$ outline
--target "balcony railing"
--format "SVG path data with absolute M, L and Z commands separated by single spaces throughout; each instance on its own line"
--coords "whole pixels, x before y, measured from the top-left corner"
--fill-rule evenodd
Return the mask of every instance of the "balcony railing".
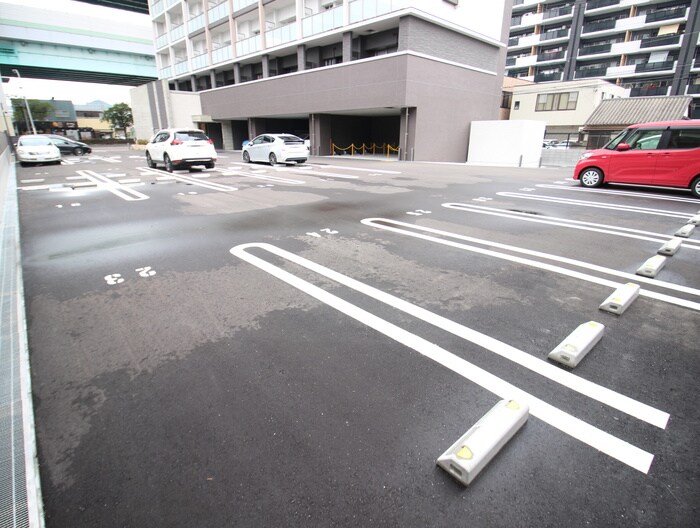
M 228 16 L 229 12 L 229 5 L 227 1 L 225 1 L 208 10 L 208 19 L 209 25 L 219 20 Z
M 167 45 L 169 41 L 168 38 L 168 34 L 166 33 L 156 37 L 155 41 L 156 49 L 159 49 Z
M 660 36 L 643 39 L 641 41 L 640 48 L 644 48 L 664 46 L 669 46 L 676 45 L 680 43 L 680 35 L 663 35 L 665 36 Z
M 510 66 L 514 66 L 516 63 L 516 57 L 507 57 L 506 60 L 506 64 L 505 62 L 506 67 Z
M 349 3 L 350 15 L 350 23 L 355 23 L 405 8 L 408 4 L 408 0 L 356 0 Z
M 321 12 L 307 17 L 302 20 L 302 28 L 303 36 L 306 37 L 335 29 L 343 25 L 343 9 L 341 5 L 332 9 L 323 11 Z
M 552 40 L 562 38 L 568 38 L 570 29 L 559 29 L 561 30 L 556 30 L 545 32 L 540 35 L 540 40 L 543 41 Z
M 520 38 L 521 37 L 513 37 L 508 39 L 508 46 L 517 46 L 519 42 Z
M 663 96 L 667 95 L 668 91 L 668 86 L 648 86 L 646 87 L 632 87 L 630 93 L 630 97 L 649 96 Z
M 182 60 L 184 61 L 176 62 L 173 68 L 174 75 L 179 75 L 187 72 L 189 69 L 188 61 L 186 60 Z
M 575 77 L 579 78 L 602 77 L 606 75 L 607 70 L 607 66 L 598 67 L 584 68 L 577 71 Z
M 292 23 L 266 32 L 266 47 L 272 47 L 276 46 L 295 40 L 296 38 L 296 23 Z
M 192 69 L 195 70 L 203 68 L 209 65 L 209 59 L 207 51 L 200 53 L 192 58 Z
M 172 76 L 172 69 L 169 65 L 168 67 L 164 67 L 160 69 L 159 78 L 164 79 L 168 78 Z
M 232 58 L 232 50 L 230 44 L 226 45 L 212 51 L 212 63 L 214 64 L 228 60 Z
M 672 70 L 674 66 L 674 61 L 658 61 L 660 62 L 643 63 L 635 65 L 635 72 L 638 73 L 650 72 L 659 71 Z
M 170 32 L 170 42 L 174 42 L 185 37 L 185 26 L 183 23 L 172 28 Z
M 686 12 L 686 7 L 677 7 L 679 8 L 664 9 L 653 12 L 646 15 L 645 20 L 648 23 L 679 18 L 685 18 Z
M 548 52 L 537 54 L 537 62 L 551 61 L 556 60 L 564 59 L 566 52 L 562 50 L 563 51 L 554 52 L 546 53 Z
M 555 73 L 536 73 L 534 77 L 534 82 L 545 82 L 560 81 L 562 77 L 562 72 L 557 72 Z
M 166 8 L 169 8 L 178 3 L 179 3 L 180 0 L 165 0 L 165 4 Z
M 258 0 L 234 0 L 233 4 L 233 8 L 234 12 L 238 11 L 247 7 L 251 5 L 259 3 L 258 2 Z
M 192 33 L 204 27 L 205 22 L 204 17 L 203 13 L 190 19 L 187 23 L 188 33 Z
M 583 56 L 601 54 L 610 52 L 612 48 L 612 43 L 601 44 L 582 47 L 579 49 L 578 56 Z
M 162 0 L 158 0 L 152 4 L 150 9 L 151 15 L 154 18 L 158 16 L 164 12 L 164 4 Z
M 591 0 L 587 2 L 586 10 L 591 10 L 620 4 L 620 0 Z
M 553 18 L 567 15 L 571 14 L 573 10 L 573 6 L 567 6 L 563 7 L 555 8 L 544 12 L 543 17 L 545 20 Z
M 236 42 L 236 52 L 237 56 L 241 56 L 250 54 L 260 50 L 261 48 L 261 38 L 260 34 L 255 36 L 251 37 Z
M 585 24 L 582 29 L 582 33 L 589 33 L 614 29 L 616 25 L 616 20 L 612 19 L 613 20 L 606 20 Z

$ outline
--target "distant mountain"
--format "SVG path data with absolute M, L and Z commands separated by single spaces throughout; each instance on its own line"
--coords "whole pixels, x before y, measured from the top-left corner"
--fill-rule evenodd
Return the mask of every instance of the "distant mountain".
M 75 105 L 76 110 L 91 110 L 104 111 L 114 105 L 105 102 L 101 100 L 95 100 L 83 105 Z

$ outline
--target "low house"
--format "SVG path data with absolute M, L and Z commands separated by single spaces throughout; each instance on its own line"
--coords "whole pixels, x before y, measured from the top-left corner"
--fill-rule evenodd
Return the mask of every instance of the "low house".
M 96 100 L 84 105 L 75 105 L 75 109 L 79 128 L 80 128 L 81 138 L 88 139 L 95 137 L 100 138 L 112 137 L 113 132 L 111 124 L 103 119 L 104 113 L 111 105 L 103 101 Z
M 580 140 L 579 134 L 584 124 L 594 110 L 604 101 L 629 97 L 629 89 L 614 84 L 600 79 L 587 79 L 574 81 L 546 83 L 512 87 L 512 102 L 510 116 L 511 120 L 545 121 L 546 125 L 545 137 L 551 139 L 574 141 Z
M 607 100 L 602 102 L 592 113 L 586 121 L 582 131 L 587 136 L 586 147 L 590 149 L 600 148 L 626 127 L 636 123 L 640 123 L 686 119 L 690 116 L 690 111 L 693 100 L 692 96 L 650 96 Z

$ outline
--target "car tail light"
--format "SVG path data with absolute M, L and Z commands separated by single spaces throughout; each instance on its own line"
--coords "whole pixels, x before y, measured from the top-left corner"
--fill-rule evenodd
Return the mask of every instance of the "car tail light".
M 171 145 L 180 145 L 184 143 L 182 141 L 178 139 L 174 139 L 171 143 Z
M 208 141 L 207 139 L 208 143 L 213 145 L 214 143 L 212 139 L 208 139 Z

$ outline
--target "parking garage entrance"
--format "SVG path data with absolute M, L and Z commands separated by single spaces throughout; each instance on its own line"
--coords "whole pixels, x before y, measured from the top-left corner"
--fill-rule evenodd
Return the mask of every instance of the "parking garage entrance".
M 396 154 L 400 143 L 401 123 L 401 115 L 345 115 L 313 114 L 309 119 L 311 134 L 311 146 L 313 155 L 355 155 L 360 153 L 365 154 L 386 154 L 388 149 L 393 149 Z
M 403 131 L 401 110 L 395 109 L 392 116 L 387 108 L 381 115 L 358 115 L 312 114 L 307 117 L 289 118 L 250 118 L 246 121 L 239 120 L 231 121 L 231 130 L 234 149 L 241 149 L 243 142 L 265 133 L 290 133 L 305 139 L 310 139 L 312 155 L 381 155 L 398 156 Z

